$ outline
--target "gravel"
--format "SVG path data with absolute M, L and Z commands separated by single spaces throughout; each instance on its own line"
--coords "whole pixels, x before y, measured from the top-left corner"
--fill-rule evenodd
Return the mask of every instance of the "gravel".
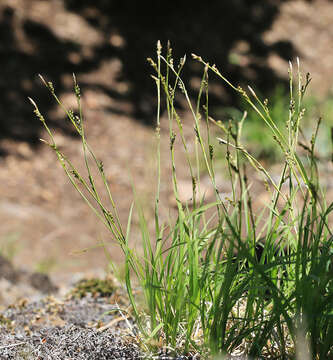
M 60 301 L 53 297 L 48 297 L 36 302 L 22 302 L 8 308 L 0 314 L 0 360 L 14 360 L 18 359 L 31 360 L 74 360 L 133 359 L 154 359 L 165 360 L 174 359 L 181 360 L 198 359 L 198 357 L 186 356 L 170 356 L 163 352 L 154 356 L 144 353 L 140 347 L 135 335 L 136 331 L 132 320 L 121 315 L 117 305 L 109 302 L 108 298 L 95 297 L 89 295 L 82 298 L 70 298 Z
M 45 327 L 28 336 L 21 334 L 12 335 L 0 330 L 1 339 L 1 343 L 5 343 L 8 345 L 0 347 L 0 359 L 25 359 L 30 360 L 43 359 L 60 359 L 58 360 L 80 359 L 84 360 L 89 359 L 93 360 L 122 359 L 143 359 L 144 357 L 137 346 L 133 344 L 127 344 L 121 340 L 121 338 L 112 332 L 98 333 L 93 329 L 87 329 L 73 325 L 67 325 L 63 327 Z

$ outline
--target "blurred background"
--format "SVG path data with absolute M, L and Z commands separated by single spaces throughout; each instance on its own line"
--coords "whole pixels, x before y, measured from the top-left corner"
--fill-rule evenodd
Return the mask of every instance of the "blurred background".
M 331 150 L 328 133 L 332 124 L 333 106 L 333 3 L 327 0 L 299 1 L 275 0 L 243 0 L 202 2 L 193 9 L 185 2 L 179 2 L 176 9 L 168 5 L 146 4 L 126 1 L 100 0 L 1 0 L 0 5 L 0 214 L 0 253 L 17 265 L 48 274 L 61 283 L 77 272 L 104 271 L 108 262 L 100 243 L 107 243 L 112 260 L 116 262 L 121 273 L 122 266 L 121 253 L 102 226 L 75 192 L 56 161 L 55 154 L 40 143 L 39 138 L 47 138 L 40 122 L 35 119 L 28 95 L 35 100 L 56 135 L 56 140 L 66 154 L 80 167 L 82 156 L 80 143 L 64 115 L 40 81 L 38 74 L 53 82 L 56 92 L 66 105 L 75 109 L 75 99 L 72 93 L 72 73 L 76 74 L 82 93 L 88 140 L 104 164 L 122 220 L 126 225 L 128 210 L 133 199 L 130 173 L 149 217 L 152 213 L 151 202 L 155 190 L 154 126 L 156 107 L 155 85 L 150 76 L 153 72 L 145 58 L 155 56 L 157 39 L 165 46 L 169 39 L 176 59 L 187 54 L 184 78 L 192 95 L 196 93 L 202 72 L 202 66 L 191 59 L 190 53 L 195 53 L 217 66 L 235 85 L 251 86 L 264 97 L 269 98 L 274 118 L 283 123 L 288 107 L 288 60 L 294 63 L 297 55 L 300 59 L 303 74 L 310 72 L 312 79 L 307 104 L 312 106 L 306 120 L 310 125 L 324 112 L 325 124 L 319 150 L 324 157 L 329 155 Z M 210 107 L 212 115 L 221 120 L 238 119 L 243 105 L 236 95 L 211 75 L 210 80 Z M 254 153 L 273 168 L 279 160 L 279 156 L 263 130 L 263 125 L 250 113 L 245 139 Z M 163 175 L 162 197 L 164 201 L 161 210 L 165 219 L 174 205 L 169 184 L 168 138 L 162 145 Z M 191 188 L 191 180 L 181 166 L 179 178 L 185 199 Z M 192 137 L 193 129 L 189 114 L 184 109 L 185 133 Z M 132 240 L 134 244 L 140 240 L 134 217 Z M 167 134 L 166 125 L 162 125 L 162 134 Z M 222 173 L 219 182 L 224 186 Z M 265 194 L 257 198 L 263 202 Z

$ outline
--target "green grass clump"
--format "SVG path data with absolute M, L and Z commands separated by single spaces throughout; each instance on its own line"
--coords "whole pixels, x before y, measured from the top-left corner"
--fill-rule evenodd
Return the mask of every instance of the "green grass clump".
M 133 205 L 130 210 L 126 230 L 122 227 L 104 171 L 103 164 L 88 145 L 84 130 L 79 87 L 74 76 L 74 90 L 79 108 L 78 116 L 63 106 L 56 95 L 52 83 L 43 81 L 66 114 L 81 138 L 87 174 L 83 176 L 58 147 L 52 133 L 34 101 L 35 112 L 51 138 L 47 143 L 55 152 L 65 172 L 75 188 L 115 238 L 125 254 L 125 279 L 128 295 L 142 336 L 147 347 L 153 352 L 156 344 L 162 344 L 173 350 L 184 353 L 197 352 L 204 358 L 216 355 L 247 354 L 253 358 L 306 359 L 327 359 L 333 357 L 333 260 L 332 233 L 328 220 L 333 208 L 333 204 L 326 204 L 319 180 L 315 147 L 320 121 L 314 126 L 313 135 L 301 149 L 307 156 L 299 156 L 299 136 L 304 115 L 303 99 L 310 77 L 302 78 L 298 63 L 295 75 L 292 64 L 289 68 L 290 84 L 290 96 L 282 127 L 273 117 L 267 101 L 259 98 L 251 87 L 245 90 L 232 84 L 216 67 L 193 54 L 193 59 L 204 65 L 201 84 L 195 104 L 189 97 L 181 75 L 186 62 L 185 56 L 176 65 L 169 46 L 164 57 L 158 42 L 156 60 L 148 59 L 156 74 L 152 76 L 156 84 L 158 102 L 156 132 L 157 140 L 157 178 L 154 220 L 156 229 L 152 235 L 148 230 L 148 224 L 140 205 L 136 200 L 142 238 L 143 256 L 133 249 L 130 242 Z M 240 95 L 268 130 L 282 159 L 280 176 L 277 181 L 242 144 L 242 129 L 247 120 L 246 111 L 237 122 L 223 123 L 212 118 L 209 112 L 209 74 L 215 75 Z M 159 212 L 161 172 L 160 139 L 160 104 L 165 100 L 169 124 L 171 179 L 177 207 L 177 217 L 168 224 L 161 224 Z M 194 191 L 191 203 L 185 204 L 180 201 L 175 160 L 175 137 L 181 138 Z M 249 166 L 260 174 L 266 183 L 271 200 L 264 209 L 254 212 L 250 184 L 247 175 Z M 178 96 L 184 97 L 193 116 L 195 161 L 183 133 L 182 120 L 174 104 Z M 223 200 L 215 174 L 219 161 L 225 161 L 232 188 L 232 197 Z M 216 200 L 208 204 L 198 197 L 200 190 L 200 164 L 203 160 Z M 103 204 L 92 173 L 93 166 L 98 170 L 109 196 L 109 204 Z M 134 281 L 139 281 L 145 301 L 145 312 L 140 308 L 132 290 Z M 211 127 L 220 130 L 220 136 L 215 137 Z

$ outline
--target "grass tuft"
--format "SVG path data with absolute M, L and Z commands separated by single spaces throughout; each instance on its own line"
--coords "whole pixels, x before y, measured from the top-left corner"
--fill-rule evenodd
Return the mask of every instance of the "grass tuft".
M 74 187 L 117 241 L 125 255 L 125 283 L 140 332 L 147 347 L 154 352 L 161 346 L 186 354 L 199 353 L 204 358 L 215 355 L 246 354 L 253 358 L 291 359 L 298 358 L 328 359 L 333 357 L 333 238 L 329 222 L 333 204 L 326 204 L 320 181 L 315 150 L 320 120 L 315 125 L 311 139 L 299 141 L 305 109 L 303 99 L 311 76 L 303 78 L 297 61 L 296 70 L 290 62 L 289 71 L 290 91 L 288 104 L 278 111 L 284 116 L 276 120 L 267 100 L 260 98 L 251 86 L 246 89 L 233 85 L 217 68 L 196 55 L 192 57 L 204 66 L 201 84 L 195 103 L 189 96 L 181 75 L 188 59 L 183 58 L 175 62 L 169 43 L 164 57 L 159 41 L 156 59 L 148 59 L 155 73 L 152 77 L 156 84 L 158 105 L 156 129 L 157 145 L 157 181 L 154 218 L 155 230 L 153 234 L 149 232 L 147 219 L 137 199 L 130 210 L 126 229 L 121 225 L 103 167 L 86 141 L 80 89 L 74 76 L 74 90 L 79 110 L 77 115 L 62 105 L 52 84 L 41 78 L 55 100 L 64 110 L 69 120 L 81 138 L 86 174 L 81 174 L 57 146 L 53 134 L 35 102 L 31 100 L 36 116 L 43 124 L 50 138 L 46 143 L 56 154 L 61 165 Z M 262 127 L 266 127 L 281 161 L 281 175 L 274 178 L 263 165 L 243 144 L 243 129 L 248 120 L 248 113 L 244 111 L 237 121 L 227 123 L 214 120 L 209 113 L 209 76 L 216 76 L 226 85 L 236 91 L 256 116 Z M 159 211 L 161 172 L 160 139 L 160 115 L 162 102 L 165 102 L 169 125 L 171 177 L 178 215 L 173 223 L 161 224 Z M 191 203 L 184 204 L 180 199 L 175 161 L 175 138 L 180 138 L 186 156 L 193 194 Z M 255 212 L 248 175 L 249 171 L 258 173 L 265 181 L 270 198 L 265 208 Z M 183 132 L 182 118 L 174 104 L 179 97 L 184 97 L 193 118 L 195 159 Z M 227 175 L 231 180 L 232 194 L 230 198 L 222 198 L 216 176 L 218 164 L 225 160 Z M 131 248 L 131 221 L 134 208 L 138 212 L 141 232 L 143 256 Z M 200 196 L 200 169 L 203 163 L 215 195 L 215 201 L 208 203 Z M 97 169 L 109 197 L 109 204 L 103 204 L 93 176 L 92 165 Z M 135 281 L 139 282 L 145 301 L 145 309 L 140 308 L 132 288 Z

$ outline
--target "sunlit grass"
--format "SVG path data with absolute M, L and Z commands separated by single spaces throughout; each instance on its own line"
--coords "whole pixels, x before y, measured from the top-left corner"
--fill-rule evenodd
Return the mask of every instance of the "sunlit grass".
M 315 154 L 315 148 L 320 120 L 314 123 L 312 137 L 302 140 L 306 157 L 299 155 L 299 139 L 305 111 L 303 102 L 306 88 L 310 80 L 308 75 L 303 80 L 298 63 L 295 69 L 289 64 L 290 91 L 288 104 L 278 111 L 284 112 L 283 120 L 276 121 L 267 101 L 259 98 L 253 88 L 243 89 L 234 85 L 215 67 L 194 54 L 193 59 L 203 64 L 203 72 L 201 84 L 196 100 L 190 99 L 181 75 L 186 62 L 185 56 L 177 63 L 172 57 L 172 49 L 168 47 L 164 56 L 159 42 L 156 60 L 148 59 L 154 70 L 153 79 L 156 84 L 158 104 L 156 130 L 157 144 L 156 155 L 157 171 L 154 219 L 147 219 L 138 200 L 130 209 L 127 226 L 122 226 L 102 164 L 86 141 L 82 114 L 80 89 L 74 76 L 74 88 L 79 110 L 77 115 L 64 107 L 59 100 L 51 83 L 41 79 L 64 111 L 81 138 L 87 174 L 81 174 L 56 144 L 53 133 L 33 100 L 36 115 L 45 127 L 50 139 L 46 142 L 55 153 L 70 181 L 118 243 L 125 255 L 125 281 L 129 297 L 145 349 L 153 352 L 164 346 L 179 353 L 199 352 L 204 359 L 212 355 L 247 354 L 254 358 L 293 358 L 302 353 L 299 344 L 308 344 L 310 359 L 327 359 L 332 356 L 333 332 L 333 316 L 332 235 L 328 221 L 333 205 L 326 203 L 321 191 Z M 209 76 L 216 76 L 241 96 L 268 132 L 281 159 L 282 171 L 277 181 L 243 144 L 243 131 L 248 120 L 248 112 L 242 112 L 237 121 L 224 123 L 213 119 L 209 111 Z M 160 206 L 161 169 L 160 140 L 161 102 L 166 103 L 169 126 L 171 178 L 178 216 L 167 224 L 161 223 Z M 181 201 L 177 178 L 175 138 L 180 138 L 185 153 L 193 192 L 192 200 L 186 204 Z M 246 174 L 249 167 L 260 174 L 266 183 L 271 199 L 259 213 L 253 211 L 251 188 Z M 190 150 L 183 133 L 182 119 L 175 106 L 175 99 L 184 96 L 193 117 L 193 133 L 194 155 Z M 232 194 L 230 198 L 222 198 L 216 176 L 219 161 L 224 161 L 231 184 Z M 134 210 L 139 214 L 143 256 L 131 247 L 131 221 Z M 203 165 L 210 179 L 215 201 L 208 203 L 199 197 L 201 169 Z M 104 204 L 95 183 L 92 168 L 98 169 L 110 202 Z M 135 281 L 139 282 L 145 301 L 144 308 L 140 307 L 132 286 Z M 148 231 L 152 220 L 155 224 L 155 232 Z

